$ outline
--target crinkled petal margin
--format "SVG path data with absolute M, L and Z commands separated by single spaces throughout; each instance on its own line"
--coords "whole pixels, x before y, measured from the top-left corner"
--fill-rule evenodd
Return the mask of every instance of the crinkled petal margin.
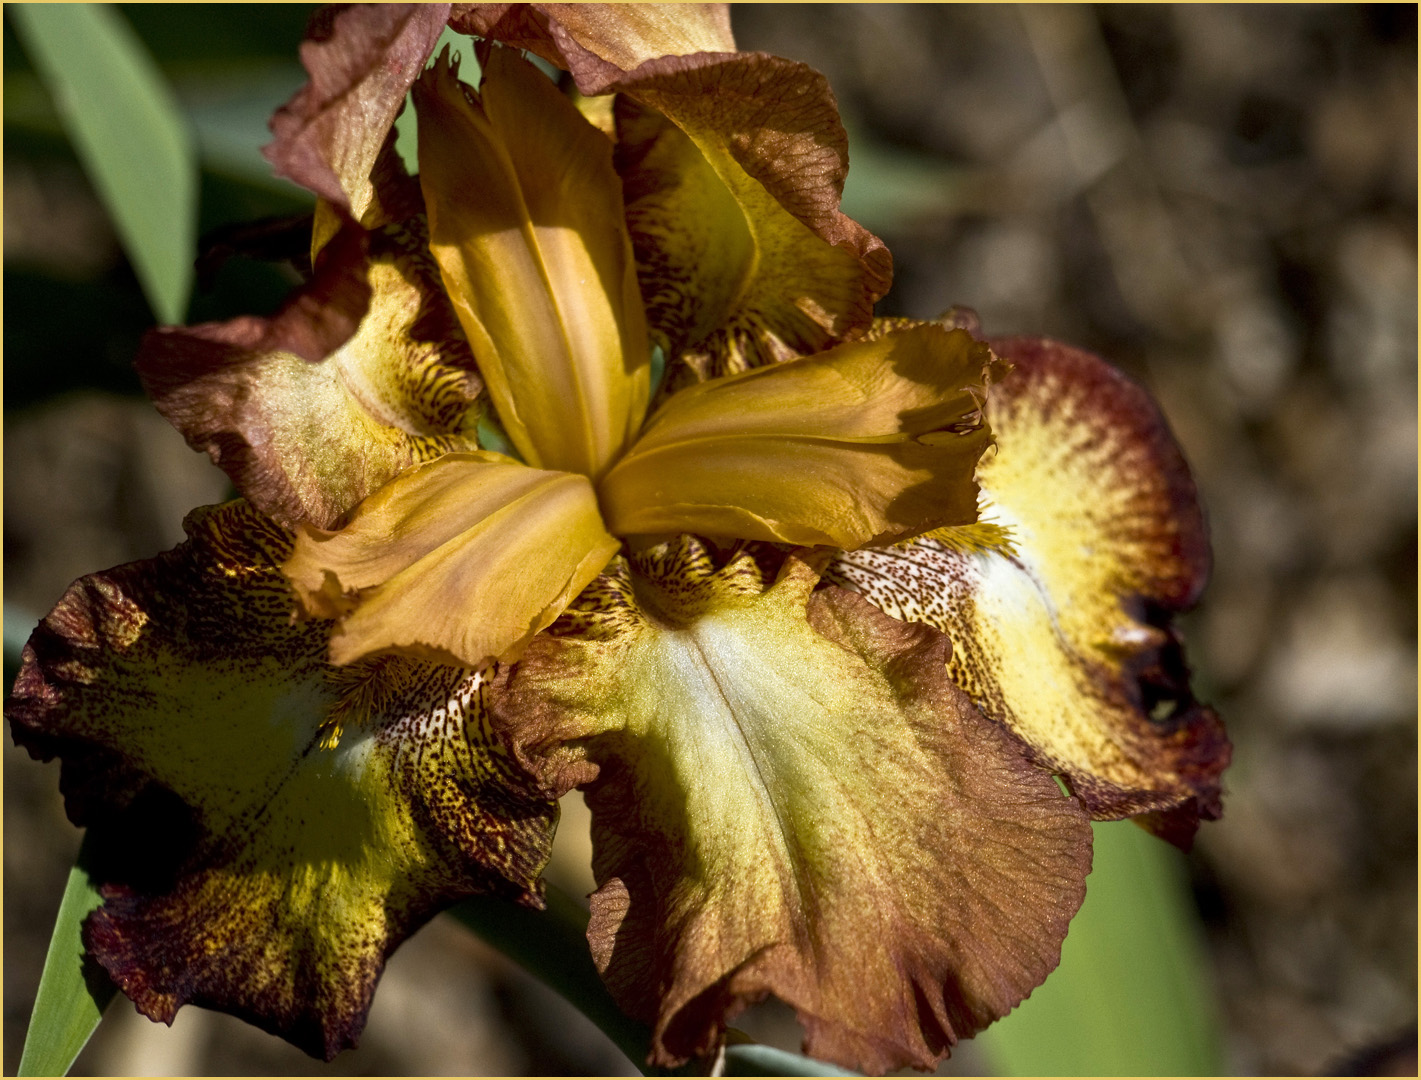
M 990 391 L 985 410 L 998 442 L 979 467 L 984 522 L 1006 530 L 1008 547 L 955 543 L 952 537 L 918 539 L 899 548 L 845 553 L 827 570 L 826 578 L 859 592 L 896 618 L 922 621 L 947 633 L 954 643 L 949 672 L 982 711 L 1019 735 L 1042 763 L 1059 772 L 1097 819 L 1141 816 L 1143 824 L 1181 846 L 1188 846 L 1200 820 L 1219 817 L 1222 774 L 1231 750 L 1218 716 L 1194 698 L 1172 617 L 1195 603 L 1210 569 L 1207 535 L 1193 480 L 1161 414 L 1143 390 L 1095 356 L 1046 339 L 1013 338 L 989 342 L 1015 369 Z
M 242 496 L 287 527 L 303 521 L 327 528 L 338 524 L 352 507 L 407 466 L 451 451 L 477 449 L 476 427 L 483 407 L 483 385 L 428 251 L 422 220 L 414 218 L 369 232 L 348 224 L 317 256 L 315 277 L 270 318 L 244 316 L 227 322 L 155 329 L 146 336 L 135 366 L 155 406 L 189 441 L 228 473 Z
M 324 7 L 313 16 L 300 50 L 310 81 L 273 116 L 270 124 L 275 140 L 262 151 L 278 173 L 309 189 L 358 222 L 376 197 L 370 176 L 393 122 L 404 104 L 406 94 L 432 52 L 448 16 L 449 4 L 355 4 Z
M 946 677 L 947 640 L 931 628 L 891 620 L 852 592 L 815 588 L 816 572 L 792 554 L 766 589 L 758 556 L 736 553 L 718 568 L 700 543 L 684 538 L 644 553 L 598 581 L 510 673 L 494 713 L 527 761 L 556 787 L 590 783 L 597 882 L 588 934 L 598 966 L 623 1008 L 655 1026 L 651 1063 L 667 1067 L 715 1050 L 732 1016 L 771 993 L 795 1007 L 805 1028 L 807 1054 L 875 1073 L 906 1066 L 929 1068 L 957 1041 L 1010 1010 L 1054 969 L 1067 925 L 1084 896 L 1091 832 L 1079 802 L 1062 794 L 1048 773 L 1029 765 L 1017 739 L 980 715 Z
M 235 503 L 190 514 L 188 542 L 160 557 L 87 577 L 72 587 L 31 638 L 6 712 L 14 737 L 36 757 L 63 759 L 61 781 L 71 819 L 91 829 L 104 904 L 85 923 L 85 945 L 144 1014 L 171 1023 L 177 1008 L 188 1002 L 232 1013 L 327 1059 L 356 1042 L 384 961 L 398 944 L 448 902 L 488 891 L 537 907 L 556 811 L 487 728 L 487 681 L 465 669 L 387 658 L 337 670 L 325 664 L 327 622 L 292 623 L 290 591 L 275 566 L 290 551 L 290 536 L 244 504 Z

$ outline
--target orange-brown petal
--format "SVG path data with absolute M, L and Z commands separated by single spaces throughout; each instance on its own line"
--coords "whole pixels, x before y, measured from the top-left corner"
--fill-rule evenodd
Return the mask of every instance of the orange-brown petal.
M 643 419 L 649 388 L 649 351 L 623 212 L 620 184 L 611 163 L 611 145 L 543 75 L 509 50 L 497 49 L 487 59 L 479 96 L 460 82 L 446 55 L 415 87 L 420 126 L 420 177 L 429 214 L 431 247 L 457 314 L 470 340 L 504 429 L 529 465 L 597 475 L 620 452 Z
M 270 318 L 248 316 L 221 323 L 158 329 L 147 334 L 137 364 L 139 375 L 158 408 L 196 449 L 206 451 L 254 505 L 287 526 L 303 521 L 331 528 L 356 504 L 405 467 L 449 451 L 477 449 L 476 427 L 482 411 L 482 383 L 424 244 L 421 220 L 412 219 L 369 233 L 349 225 L 317 256 L 315 277 Z
M 988 348 L 964 333 L 926 324 L 870 342 L 849 343 L 816 355 L 691 386 L 670 397 L 649 421 L 640 438 L 601 482 L 598 492 L 609 529 L 617 535 L 692 532 L 706 535 L 847 548 L 895 542 L 940 526 L 974 521 L 978 506 L 973 470 L 992 436 L 981 420 L 980 403 L 997 363 Z
M 829 579 L 860 591 L 890 615 L 935 625 L 954 640 L 949 672 L 983 712 L 1007 725 L 1032 747 L 1037 759 L 1060 773 L 1098 819 L 1142 815 L 1146 824 L 1175 842 L 1187 844 L 1200 820 L 1220 814 L 1220 775 L 1229 760 L 1229 745 L 1217 716 L 1193 698 L 1172 616 L 1194 604 L 1207 576 L 1210 554 L 1196 490 L 1166 424 L 1145 392 L 1094 356 L 1048 340 L 1016 338 L 991 342 L 1015 369 L 991 390 L 985 409 L 998 443 L 979 468 L 984 522 L 1006 529 L 1006 546 L 925 537 L 901 548 L 844 554 L 828 572 Z
M 277 172 L 312 191 L 358 222 L 376 197 L 370 175 L 410 86 L 423 69 L 445 25 L 449 4 L 358 4 L 323 8 L 313 17 L 300 53 L 311 80 L 271 118 L 271 128 L 276 140 L 263 150 Z
M 617 551 L 619 544 L 603 527 L 591 483 L 579 474 L 534 469 L 494 453 L 454 453 L 404 472 L 360 505 L 342 530 L 331 532 L 300 526 L 294 551 L 284 567 L 307 613 L 339 620 L 331 636 L 331 660 L 342 665 L 377 652 L 394 651 L 483 669 L 496 659 L 512 660 L 532 636 L 550 624 Z
M 861 598 L 836 588 L 814 592 L 816 572 L 792 555 L 768 588 L 749 552 L 717 567 L 703 546 L 685 537 L 600 580 L 553 630 L 530 646 L 494 710 L 526 761 L 555 787 L 590 781 L 597 880 L 589 936 L 596 962 L 623 1008 L 654 1025 L 652 1064 L 671 1065 L 714 1051 L 730 1018 L 770 993 L 798 1010 L 808 1055 L 876 1073 L 906 1066 L 930 1068 L 952 1045 L 1013 1008 L 1055 966 L 1066 927 L 1083 896 L 1090 855 L 1089 827 L 1081 807 L 1027 761 L 1017 740 L 979 714 L 946 677 L 947 640 L 933 629 L 889 619 Z
M 535 907 L 557 811 L 486 726 L 486 681 L 467 670 L 393 658 L 335 670 L 325 660 L 329 622 L 292 623 L 290 590 L 276 566 L 290 553 L 291 536 L 244 504 L 235 503 L 190 514 L 187 543 L 154 559 L 86 577 L 72 586 L 27 644 L 7 713 L 16 740 L 38 758 L 62 758 L 61 782 L 71 820 L 88 828 L 104 903 L 84 927 L 87 948 L 144 1014 L 167 1023 L 187 1003 L 228 1011 L 327 1059 L 356 1042 L 385 960 L 399 943 L 445 905 L 473 893 L 492 892 Z

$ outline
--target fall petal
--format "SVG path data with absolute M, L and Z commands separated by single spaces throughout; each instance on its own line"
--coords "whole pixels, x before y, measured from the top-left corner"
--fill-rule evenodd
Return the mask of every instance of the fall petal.
M 315 277 L 272 318 L 242 317 L 223 323 L 159 328 L 146 335 L 137 363 L 138 373 L 160 412 L 182 432 L 191 446 L 207 452 L 254 505 L 286 526 L 305 520 L 326 527 L 336 525 L 348 510 L 406 466 L 454 450 L 476 450 L 482 384 L 427 253 L 423 252 L 417 219 L 367 235 L 353 226 L 341 232 L 318 256 Z
M 747 553 L 716 569 L 702 546 L 684 539 L 635 559 L 632 570 L 602 578 L 551 632 L 531 644 L 494 710 L 524 759 L 554 786 L 590 780 L 597 880 L 589 937 L 597 963 L 622 1007 L 655 1026 L 652 1062 L 668 1066 L 714 1050 L 730 1017 L 770 993 L 794 1006 L 806 1028 L 805 1052 L 879 1073 L 908 1065 L 929 1069 L 951 1045 L 1014 1007 L 1054 967 L 1089 866 L 1089 828 L 1078 802 L 1062 795 L 1049 775 L 1028 765 L 1016 740 L 980 715 L 946 677 L 947 640 L 932 629 L 893 621 L 853 594 L 836 589 L 813 592 L 817 573 L 791 555 L 774 585 L 766 589 Z
M 592 487 L 583 475 L 533 469 L 496 454 L 450 454 L 400 475 L 360 505 L 345 528 L 334 533 L 300 526 L 294 551 L 284 568 L 308 614 L 340 619 L 331 637 L 331 659 L 340 665 L 386 649 L 481 669 L 496 659 L 513 659 L 532 636 L 550 624 L 615 554 L 620 544 L 603 529 Z
M 431 247 L 509 438 L 529 464 L 597 475 L 622 448 L 643 418 L 649 386 L 649 355 L 642 308 L 623 219 L 620 184 L 611 163 L 611 145 L 540 72 L 508 50 L 497 49 L 488 57 L 479 98 L 460 83 L 445 56 L 417 85 L 415 98 L 420 120 L 420 176 L 429 212 Z
M 485 729 L 486 684 L 468 671 L 397 658 L 335 670 L 324 661 L 329 623 L 291 622 L 289 589 L 276 567 L 290 549 L 290 536 L 241 502 L 190 514 L 187 543 L 155 559 L 90 576 L 75 584 L 32 636 L 6 713 L 16 740 L 38 758 L 60 757 L 69 816 L 93 831 L 104 904 L 85 925 L 87 947 L 147 1016 L 168 1022 L 186 1002 L 233 1012 L 327 1059 L 356 1040 L 386 956 L 444 904 L 489 890 L 535 905 L 556 812 Z
M 446 4 L 360 4 L 322 9 L 314 16 L 300 51 L 311 79 L 270 121 L 275 141 L 262 151 L 280 174 L 309 189 L 359 222 L 375 197 L 370 173 L 412 83 L 422 70 L 443 29 L 450 7 Z
M 984 522 L 1006 528 L 1009 544 L 963 542 L 949 533 L 897 549 L 845 553 L 828 571 L 827 578 L 861 592 L 890 615 L 936 625 L 954 640 L 949 671 L 985 714 L 1004 723 L 1033 747 L 1039 761 L 1060 772 L 1097 818 L 1149 815 L 1145 823 L 1174 841 L 1187 844 L 1200 818 L 1218 817 L 1221 775 L 1230 751 L 1218 717 L 1194 700 L 1170 617 L 1194 604 L 1208 573 L 1208 542 L 1193 482 L 1160 414 L 1143 391 L 1092 355 L 1043 339 L 1004 339 L 991 344 L 1015 369 L 990 392 L 985 411 L 999 445 L 979 466 Z
M 650 419 L 638 440 L 597 489 L 610 530 L 617 535 L 692 532 L 707 535 L 848 548 L 894 542 L 942 525 L 970 522 L 977 516 L 973 468 L 992 437 L 980 417 L 980 402 L 996 363 L 989 350 L 962 331 L 921 326 L 874 341 L 846 345 L 809 357 L 689 387 L 672 396 Z

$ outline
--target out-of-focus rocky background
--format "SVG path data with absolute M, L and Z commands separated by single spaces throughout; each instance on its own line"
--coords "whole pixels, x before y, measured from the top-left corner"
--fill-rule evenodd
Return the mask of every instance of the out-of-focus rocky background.
M 932 316 L 954 303 L 975 307 L 987 332 L 1052 334 L 1108 356 L 1155 391 L 1193 465 L 1212 526 L 1217 568 L 1204 602 L 1186 624 L 1202 694 L 1226 717 L 1236 746 L 1224 821 L 1204 828 L 1190 862 L 1226 1029 L 1228 1072 L 1271 1074 L 1338 1072 L 1350 1055 L 1408 1032 L 1414 1071 L 1416 1002 L 1417 32 L 1414 6 L 928 6 L 870 5 L 741 6 L 733 17 L 740 46 L 802 59 L 829 75 L 854 140 L 846 208 L 882 235 L 896 256 L 897 282 L 881 313 Z M 46 131 L 20 49 L 6 26 L 4 539 L 7 643 L 53 603 L 74 576 L 170 547 L 188 508 L 225 497 L 227 483 L 141 400 L 128 366 L 148 314 L 105 216 L 62 137 Z M 361 1048 L 326 1067 L 229 1018 L 186 1009 L 170 1033 L 117 1006 L 77 1065 L 80 1073 L 611 1073 L 629 1064 L 561 1001 L 451 923 L 438 919 L 391 962 Z M 51 921 L 78 839 L 62 816 L 55 773 L 5 746 L 4 1069 L 14 1073 Z M 173 45 L 171 20 L 124 6 L 160 57 L 181 89 L 212 56 L 271 57 L 272 107 L 302 80 L 289 66 L 306 15 L 206 8 L 207 32 Z M 203 179 L 203 227 L 286 208 L 292 197 L 213 169 Z M 286 282 L 232 270 L 225 284 L 274 305 Z M 197 298 L 194 319 L 233 315 L 214 297 Z M 965 1045 L 955 1068 L 984 1067 Z M 222 105 L 189 88 L 196 109 Z M 561 874 L 581 892 L 573 857 Z

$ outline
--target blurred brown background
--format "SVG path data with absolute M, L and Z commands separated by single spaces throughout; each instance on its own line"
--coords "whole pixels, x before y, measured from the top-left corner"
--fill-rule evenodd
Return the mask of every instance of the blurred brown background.
M 1225 716 L 1236 745 L 1223 822 L 1204 827 L 1190 863 L 1226 1022 L 1228 1071 L 1245 1074 L 1339 1072 L 1354 1053 L 1408 1031 L 1414 1071 L 1416 999 L 1417 36 L 1414 6 L 1054 6 L 745 5 L 733 14 L 739 45 L 801 59 L 827 73 L 852 134 L 853 165 L 845 208 L 883 236 L 896 256 L 897 282 L 880 313 L 931 317 L 955 302 L 976 308 L 988 333 L 1048 333 L 1105 354 L 1155 391 L 1193 465 L 1212 524 L 1217 569 L 1202 607 L 1186 621 L 1201 694 Z M 5 219 L 7 357 L 4 492 L 6 634 L 23 636 L 75 576 L 171 546 L 189 507 L 223 498 L 227 484 L 140 400 L 127 366 L 145 315 L 124 297 L 132 277 L 82 172 L 58 143 L 11 145 L 11 39 L 7 29 Z M 82 1073 L 610 1073 L 629 1066 L 579 1015 L 457 927 L 438 920 L 396 956 L 380 989 L 362 1048 L 325 1067 L 235 1020 L 187 1009 L 170 1032 L 116 1006 L 77 1066 Z M 14 1073 L 55 906 L 79 839 L 62 817 L 54 767 L 42 768 L 6 745 L 4 1070 Z M 64 365 L 81 353 L 105 374 L 81 391 L 64 385 Z M 53 336 L 11 328 L 38 306 Z M 75 311 L 105 325 L 99 337 L 75 336 Z M 558 870 L 568 887 L 582 892 L 574 852 Z M 949 1069 L 984 1068 L 966 1043 Z M 293 60 L 303 12 L 279 46 Z M 224 181 L 204 178 L 205 209 Z

